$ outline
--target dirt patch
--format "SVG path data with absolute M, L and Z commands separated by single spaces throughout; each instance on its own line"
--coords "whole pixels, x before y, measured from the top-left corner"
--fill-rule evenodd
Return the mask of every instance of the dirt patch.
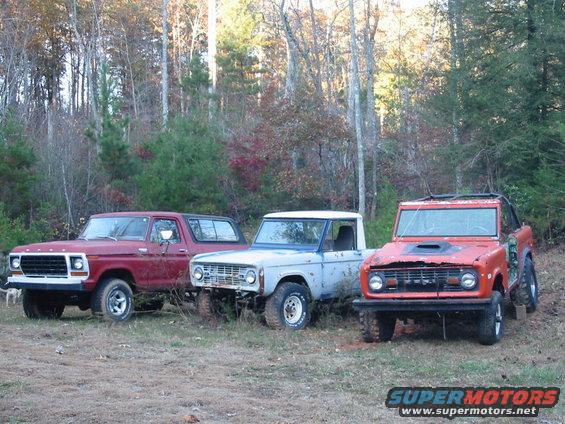
M 252 421 L 276 423 L 361 422 L 400 422 L 396 411 L 383 407 L 388 388 L 400 385 L 483 385 L 494 386 L 509 385 L 562 386 L 563 378 L 563 275 L 565 260 L 562 249 L 539 255 L 536 262 L 541 291 L 539 310 L 524 322 L 508 319 L 505 338 L 497 345 L 489 347 L 478 344 L 472 326 L 459 322 L 447 323 L 448 340 L 444 342 L 442 325 L 398 325 L 395 337 L 390 343 L 364 344 L 360 340 L 356 317 L 325 319 L 315 327 L 300 332 L 272 331 L 251 318 L 214 327 L 202 322 L 188 310 L 182 317 L 170 309 L 162 313 L 138 315 L 125 325 L 109 325 L 71 307 L 60 321 L 31 321 L 22 317 L 21 305 L 7 307 L 0 303 L 0 422 L 65 423 L 135 422 L 178 423 L 190 422 L 245 423 Z M 558 423 L 563 416 L 563 406 L 541 412 L 540 422 Z

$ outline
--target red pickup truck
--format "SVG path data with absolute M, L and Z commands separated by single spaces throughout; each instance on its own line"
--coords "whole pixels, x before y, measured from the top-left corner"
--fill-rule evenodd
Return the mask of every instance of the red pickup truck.
M 216 251 L 246 249 L 247 243 L 239 228 L 231 219 L 223 217 L 165 212 L 121 212 L 94 215 L 90 218 L 78 239 L 70 241 L 58 241 L 18 246 L 10 253 L 9 260 L 10 273 L 7 288 L 23 289 L 23 309 L 28 318 L 60 318 L 66 305 L 75 305 L 84 310 L 91 308 L 93 312 L 115 321 L 126 321 L 134 310 L 156 310 L 163 306 L 163 294 L 180 289 L 183 293 L 192 289 L 188 272 L 190 258 L 196 254 Z

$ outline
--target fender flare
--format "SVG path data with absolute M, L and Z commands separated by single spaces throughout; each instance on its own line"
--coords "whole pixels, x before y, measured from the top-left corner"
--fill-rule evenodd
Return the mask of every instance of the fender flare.
M 277 276 L 276 284 L 271 292 L 266 296 L 270 296 L 276 289 L 281 282 L 289 277 L 297 276 L 301 277 L 304 281 L 309 291 L 313 298 L 316 298 L 315 294 L 312 289 L 313 284 L 305 273 L 296 269 L 292 270 L 289 270 L 282 273 Z

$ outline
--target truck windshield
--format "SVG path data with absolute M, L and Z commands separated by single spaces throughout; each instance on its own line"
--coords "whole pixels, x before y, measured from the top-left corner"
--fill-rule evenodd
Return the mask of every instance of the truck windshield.
M 396 237 L 431 237 L 435 236 L 452 237 L 486 236 L 493 237 L 497 235 L 497 213 L 496 208 L 459 208 L 455 209 L 407 209 L 401 210 L 398 222 L 396 233 Z
M 145 217 L 103 217 L 99 218 L 91 218 L 78 238 L 88 240 L 106 238 L 114 240 L 132 240 L 141 241 L 145 240 L 149 222 L 149 218 Z
M 325 220 L 302 220 L 298 219 L 286 220 L 264 220 L 255 239 L 254 244 L 296 245 L 303 246 L 318 246 L 322 236 L 325 224 Z

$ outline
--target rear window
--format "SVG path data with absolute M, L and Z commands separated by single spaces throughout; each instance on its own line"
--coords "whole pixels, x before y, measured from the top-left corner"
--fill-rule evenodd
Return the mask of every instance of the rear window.
M 200 242 L 239 242 L 239 236 L 230 221 L 201 218 L 193 218 L 185 217 L 185 220 L 190 228 L 195 239 Z

